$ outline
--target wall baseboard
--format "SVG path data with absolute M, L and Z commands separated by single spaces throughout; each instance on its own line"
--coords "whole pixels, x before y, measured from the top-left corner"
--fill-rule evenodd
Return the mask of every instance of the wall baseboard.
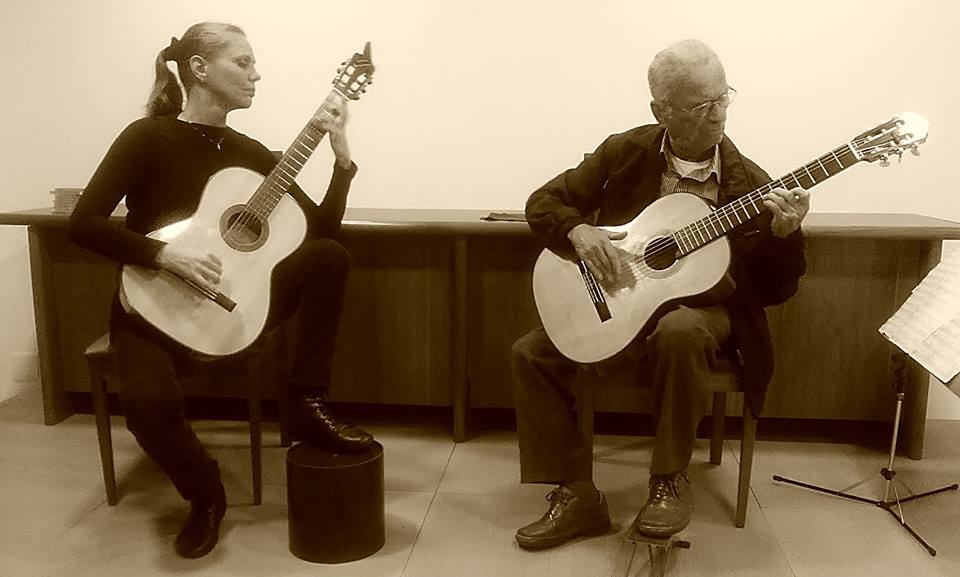
M 12 352 L 0 361 L 0 402 L 36 388 L 40 387 L 39 366 L 39 361 L 37 353 Z

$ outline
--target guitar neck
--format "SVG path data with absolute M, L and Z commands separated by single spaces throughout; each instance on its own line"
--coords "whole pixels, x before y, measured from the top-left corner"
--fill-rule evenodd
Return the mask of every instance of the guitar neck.
M 819 157 L 784 176 L 765 185 L 715 210 L 711 214 L 676 231 L 671 235 L 678 247 L 681 255 L 688 254 L 728 233 L 740 225 L 756 217 L 767 209 L 763 202 L 763 196 L 778 187 L 788 189 L 799 187 L 809 189 L 859 162 L 862 158 L 852 143 L 845 144 Z
M 247 208 L 266 219 L 295 182 L 296 177 L 305 165 L 316 148 L 326 135 L 326 131 L 321 126 L 321 118 L 332 117 L 331 109 L 346 97 L 337 90 L 333 89 L 282 156 L 275 168 L 269 173 L 248 203 Z

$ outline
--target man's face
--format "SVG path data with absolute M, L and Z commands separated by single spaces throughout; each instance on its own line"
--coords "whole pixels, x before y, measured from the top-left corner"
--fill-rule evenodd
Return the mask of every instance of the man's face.
M 713 147 L 721 141 L 725 127 L 726 111 L 729 101 L 727 96 L 728 88 L 724 71 L 719 62 L 714 62 L 709 64 L 689 69 L 687 73 L 677 81 L 671 92 L 670 102 L 654 102 L 652 106 L 658 121 L 666 127 L 672 151 L 684 160 L 701 160 L 709 157 Z

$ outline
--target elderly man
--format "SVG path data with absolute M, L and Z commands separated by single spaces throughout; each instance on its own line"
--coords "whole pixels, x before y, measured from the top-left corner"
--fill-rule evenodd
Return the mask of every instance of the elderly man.
M 715 52 L 698 40 L 684 40 L 657 53 L 648 70 L 652 112 L 659 124 L 644 125 L 609 137 L 577 167 L 564 172 L 533 193 L 525 206 L 528 224 L 554 252 L 574 252 L 598 279 L 615 278 L 619 271 L 617 253 L 610 240 L 623 238 L 593 226 L 628 223 L 657 198 L 677 192 L 694 193 L 718 207 L 771 181 L 769 175 L 740 153 L 724 134 L 726 112 L 736 93 L 727 83 L 723 68 Z M 633 362 L 645 356 L 651 367 L 656 433 L 647 497 L 633 528 L 641 534 L 660 538 L 678 532 L 690 522 L 693 506 L 686 469 L 692 454 L 698 424 L 705 412 L 709 395 L 706 385 L 711 364 L 724 349 L 734 353 L 740 363 L 747 396 L 754 415 L 759 412 L 772 371 L 772 344 L 763 307 L 783 302 L 793 294 L 805 269 L 801 223 L 810 206 L 807 191 L 775 189 L 763 199 L 769 210 L 730 233 L 732 256 L 729 274 L 736 286 L 724 302 L 698 307 L 679 306 L 660 317 L 652 334 L 636 338 L 618 358 Z M 542 518 L 518 530 L 516 538 L 521 547 L 535 549 L 557 546 L 577 536 L 604 534 L 611 528 L 607 502 L 592 481 L 591 456 L 576 425 L 570 386 L 579 366 L 561 354 L 540 327 L 515 342 L 512 353 L 522 482 L 559 485 L 548 494 L 549 508 Z

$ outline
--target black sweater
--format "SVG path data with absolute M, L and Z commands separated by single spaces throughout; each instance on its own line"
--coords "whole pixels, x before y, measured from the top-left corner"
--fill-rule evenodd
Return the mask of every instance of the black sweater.
M 261 143 L 229 128 L 194 125 L 168 116 L 145 118 L 134 121 L 115 140 L 93 175 L 70 219 L 69 236 L 71 241 L 119 262 L 157 268 L 156 257 L 163 243 L 145 236 L 149 232 L 191 216 L 197 208 L 207 180 L 220 169 L 235 166 L 245 167 L 266 175 L 277 163 L 275 156 Z M 338 231 L 345 209 L 347 193 L 356 171 L 356 164 L 347 170 L 336 164 L 324 201 L 318 206 L 295 184 L 287 191 L 303 209 L 308 221 L 307 238 L 332 237 Z M 109 222 L 109 216 L 125 196 L 128 209 L 125 228 Z M 215 145 L 222 135 L 220 150 Z

